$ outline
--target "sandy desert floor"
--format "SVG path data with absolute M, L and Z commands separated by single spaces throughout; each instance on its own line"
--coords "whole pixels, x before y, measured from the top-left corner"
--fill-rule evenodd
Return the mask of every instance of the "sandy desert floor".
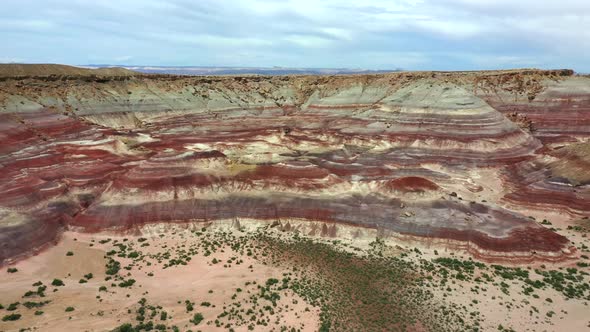
M 38 255 L 19 262 L 0 272 L 0 316 L 5 318 L 0 324 L 0 331 L 129 331 L 138 330 L 187 331 L 299 331 L 355 330 L 371 321 L 369 330 L 448 331 L 589 331 L 588 301 L 590 291 L 587 265 L 570 262 L 555 264 L 536 264 L 519 268 L 474 261 L 461 252 L 405 245 L 392 239 L 365 238 L 356 240 L 312 238 L 279 231 L 267 225 L 254 230 L 242 231 L 219 225 L 201 229 L 202 223 L 162 229 L 154 226 L 144 228 L 140 234 L 129 235 L 64 233 L 59 243 Z M 568 236 L 583 245 L 584 237 L 572 230 Z
M 136 312 L 141 306 L 137 301 L 146 298 L 146 308 L 157 307 L 154 311 L 148 309 L 146 315 L 155 312 L 154 325 L 163 324 L 185 331 L 192 329 L 206 331 L 227 330 L 226 324 L 220 325 L 215 323 L 216 319 L 229 305 L 247 302 L 252 294 L 258 294 L 258 285 L 264 285 L 271 278 L 283 279 L 284 269 L 266 265 L 246 255 L 235 255 L 232 250 L 224 245 L 216 249 L 215 253 L 205 256 L 205 252 L 199 252 L 183 265 L 166 268 L 167 255 L 176 255 L 184 248 L 194 248 L 191 244 L 194 240 L 177 233 L 142 241 L 143 237 L 99 236 L 67 232 L 60 243 L 39 255 L 17 264 L 18 273 L 7 273 L 6 268 L 1 275 L 0 292 L 2 296 L 2 303 L 6 308 L 12 303 L 20 303 L 15 311 L 23 316 L 18 321 L 0 323 L 0 330 L 12 331 L 24 328 L 42 331 L 64 331 L 64 327 L 71 331 L 109 331 L 127 322 L 136 322 Z M 279 330 L 283 328 L 294 328 L 300 331 L 315 331 L 318 327 L 318 309 L 308 305 L 294 293 L 285 290 L 268 316 L 268 322 L 256 326 L 256 330 Z M 141 248 L 142 255 L 161 255 L 157 259 L 135 262 L 129 258 L 117 258 L 128 270 L 122 268 L 120 273 L 127 280 L 136 280 L 132 286 L 125 287 L 117 286 L 121 281 L 106 281 L 105 258 L 115 243 Z M 23 296 L 29 289 L 34 291 L 39 287 L 32 284 L 39 281 L 47 288 L 44 296 Z M 40 302 L 51 301 L 39 308 L 26 309 L 25 302 Z M 190 321 L 198 312 L 204 316 L 203 322 L 196 324 Z M 50 285 L 54 279 L 62 280 L 65 285 L 57 287 Z M 236 331 L 247 331 L 248 325 L 233 328 Z M 73 311 L 67 312 L 66 307 L 74 307 Z M 98 290 L 105 285 L 106 291 Z M 167 318 L 162 319 L 164 311 Z M 68 251 L 74 254 L 68 257 Z

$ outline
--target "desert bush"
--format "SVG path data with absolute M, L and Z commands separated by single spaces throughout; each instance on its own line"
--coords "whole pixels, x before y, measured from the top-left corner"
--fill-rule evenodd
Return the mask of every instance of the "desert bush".
M 192 303 L 188 300 L 186 300 L 185 303 L 186 307 L 186 311 L 188 312 L 193 311 L 194 308 Z
M 10 315 L 5 315 L 2 319 L 2 321 L 15 321 L 20 319 L 21 318 L 21 314 L 8 314 Z
M 201 313 L 196 313 L 195 315 L 194 313 L 193 319 L 190 321 L 194 324 L 197 325 L 205 319 Z
M 131 324 L 127 323 L 125 324 L 123 324 L 115 329 L 114 332 L 134 332 L 136 331 Z
M 53 279 L 52 283 L 51 284 L 51 285 L 56 286 L 65 286 L 65 285 L 62 280 L 58 279 Z

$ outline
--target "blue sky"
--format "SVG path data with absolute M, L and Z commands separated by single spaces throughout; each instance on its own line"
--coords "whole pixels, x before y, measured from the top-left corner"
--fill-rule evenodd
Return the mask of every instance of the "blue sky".
M 2 0 L 0 15 L 0 62 L 18 62 L 84 64 L 168 65 L 291 67 L 303 67 L 387 69 L 400 68 L 415 70 L 459 70 L 527 67 L 552 68 L 571 68 L 583 72 L 590 72 L 590 0 L 284 0 L 29 0 Z

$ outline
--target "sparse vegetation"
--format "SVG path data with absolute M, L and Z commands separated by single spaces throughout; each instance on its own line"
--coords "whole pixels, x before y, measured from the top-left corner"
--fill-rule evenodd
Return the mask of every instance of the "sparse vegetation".
M 23 305 L 24 306 L 29 309 L 35 308 L 39 308 L 44 306 L 49 303 L 50 303 L 50 301 L 46 301 L 38 302 L 26 301 L 28 302 L 24 302 Z
M 425 258 L 434 251 L 415 248 L 391 248 L 379 236 L 365 250 L 337 240 L 314 239 L 296 234 L 270 233 L 267 229 L 236 235 L 225 231 L 191 231 L 191 235 L 200 241 L 184 241 L 174 245 L 143 241 L 112 239 L 100 244 L 107 245 L 105 259 L 106 284 L 98 286 L 96 298 L 99 303 L 108 297 L 130 297 L 136 291 L 141 291 L 144 296 L 135 308 L 129 308 L 128 312 L 136 321 L 121 325 L 113 331 L 181 330 L 172 324 L 176 319 L 189 316 L 192 325 L 205 325 L 230 330 L 241 328 L 253 331 L 274 326 L 281 331 L 301 330 L 307 328 L 301 315 L 312 312 L 319 315 L 320 331 L 378 330 L 383 331 L 412 329 L 416 321 L 428 329 L 438 331 L 482 331 L 480 311 L 483 304 L 480 298 L 492 287 L 511 297 L 516 294 L 527 296 L 534 305 L 528 304 L 532 316 L 537 315 L 548 321 L 558 315 L 550 310 L 539 310 L 543 304 L 551 306 L 559 294 L 572 299 L 589 300 L 588 275 L 581 266 L 552 270 L 544 268 L 530 269 L 485 264 L 471 259 L 466 260 L 435 251 L 432 259 Z M 143 293 L 141 279 L 135 280 L 139 274 L 153 275 L 152 270 L 140 271 L 146 267 L 168 269 L 182 267 L 197 256 L 226 270 L 238 267 L 251 273 L 259 269 L 257 263 L 284 271 L 281 275 L 271 276 L 262 280 L 249 280 L 238 287 L 232 287 L 231 300 L 222 306 L 209 298 L 179 299 L 178 304 L 184 303 L 185 312 L 170 315 L 163 307 L 148 303 L 148 288 Z M 31 284 L 38 288 L 26 292 L 23 298 L 31 298 L 28 302 L 10 304 L 7 310 L 17 311 L 20 306 L 30 309 L 38 309 L 48 304 L 50 300 L 40 301 L 46 289 L 42 281 Z M 463 291 L 473 295 L 463 307 L 452 303 L 435 304 L 431 299 L 434 290 L 442 290 L 444 298 L 451 297 L 453 293 Z M 280 324 L 284 313 L 293 312 L 299 320 L 294 326 Z M 492 299 L 509 310 L 520 305 L 494 295 Z M 210 310 L 217 313 L 207 320 L 201 312 L 195 312 L 195 302 L 209 314 Z M 95 276 L 87 272 L 79 282 L 84 285 Z M 211 289 L 206 293 L 213 298 L 224 293 Z M 51 286 L 66 286 L 61 279 L 53 279 Z M 543 296 L 541 290 L 554 292 L 551 297 Z M 140 248 L 140 243 L 152 245 L 150 250 Z M 106 309 L 95 314 L 101 317 L 108 314 Z M 306 311 L 294 311 L 296 307 L 302 304 Z M 67 307 L 66 312 L 73 312 L 75 307 Z M 115 287 L 132 288 L 129 292 Z M 44 311 L 36 310 L 35 315 L 42 315 Z M 513 331 L 504 326 L 502 331 Z
M 52 283 L 50 284 L 53 286 L 59 287 L 60 286 L 65 286 L 64 282 L 60 279 L 53 279 Z
M 6 322 L 7 321 L 14 321 L 19 320 L 22 316 L 21 314 L 13 313 L 14 314 L 5 315 L 2 319 L 2 321 Z
M 200 324 L 204 319 L 203 315 L 201 313 L 198 313 L 194 314 L 192 319 L 191 320 L 192 323 L 196 325 Z
M 20 304 L 20 302 L 13 302 L 15 303 L 11 303 L 6 309 L 8 311 L 13 311 L 17 309 Z

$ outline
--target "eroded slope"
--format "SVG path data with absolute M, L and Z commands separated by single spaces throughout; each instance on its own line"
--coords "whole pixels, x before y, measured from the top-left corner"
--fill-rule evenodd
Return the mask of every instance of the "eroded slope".
M 300 231 L 326 236 L 360 236 L 341 232 L 339 225 L 345 224 L 378 229 L 385 235 L 461 248 L 486 259 L 530 260 L 535 259 L 560 260 L 577 255 L 566 238 L 526 217 L 540 211 L 553 210 L 575 217 L 586 217 L 590 214 L 589 189 L 567 171 L 580 165 L 575 153 L 559 153 L 554 141 L 587 144 L 589 109 L 584 106 L 590 79 L 571 76 L 571 71 L 512 71 L 473 73 L 404 73 L 353 76 L 207 77 L 139 76 L 131 78 L 97 79 L 65 78 L 61 80 L 34 78 L 9 79 L 0 83 L 1 150 L 0 201 L 2 220 L 0 259 L 5 261 L 36 250 L 56 239 L 64 228 L 94 231 L 106 229 L 125 230 L 149 223 L 224 220 L 269 220 L 287 224 L 294 219 L 329 222 L 324 228 L 304 227 Z M 539 114 L 555 116 L 578 119 L 573 127 Z M 577 181 L 554 181 L 554 174 Z M 567 108 L 560 106 L 569 97 L 572 101 Z

